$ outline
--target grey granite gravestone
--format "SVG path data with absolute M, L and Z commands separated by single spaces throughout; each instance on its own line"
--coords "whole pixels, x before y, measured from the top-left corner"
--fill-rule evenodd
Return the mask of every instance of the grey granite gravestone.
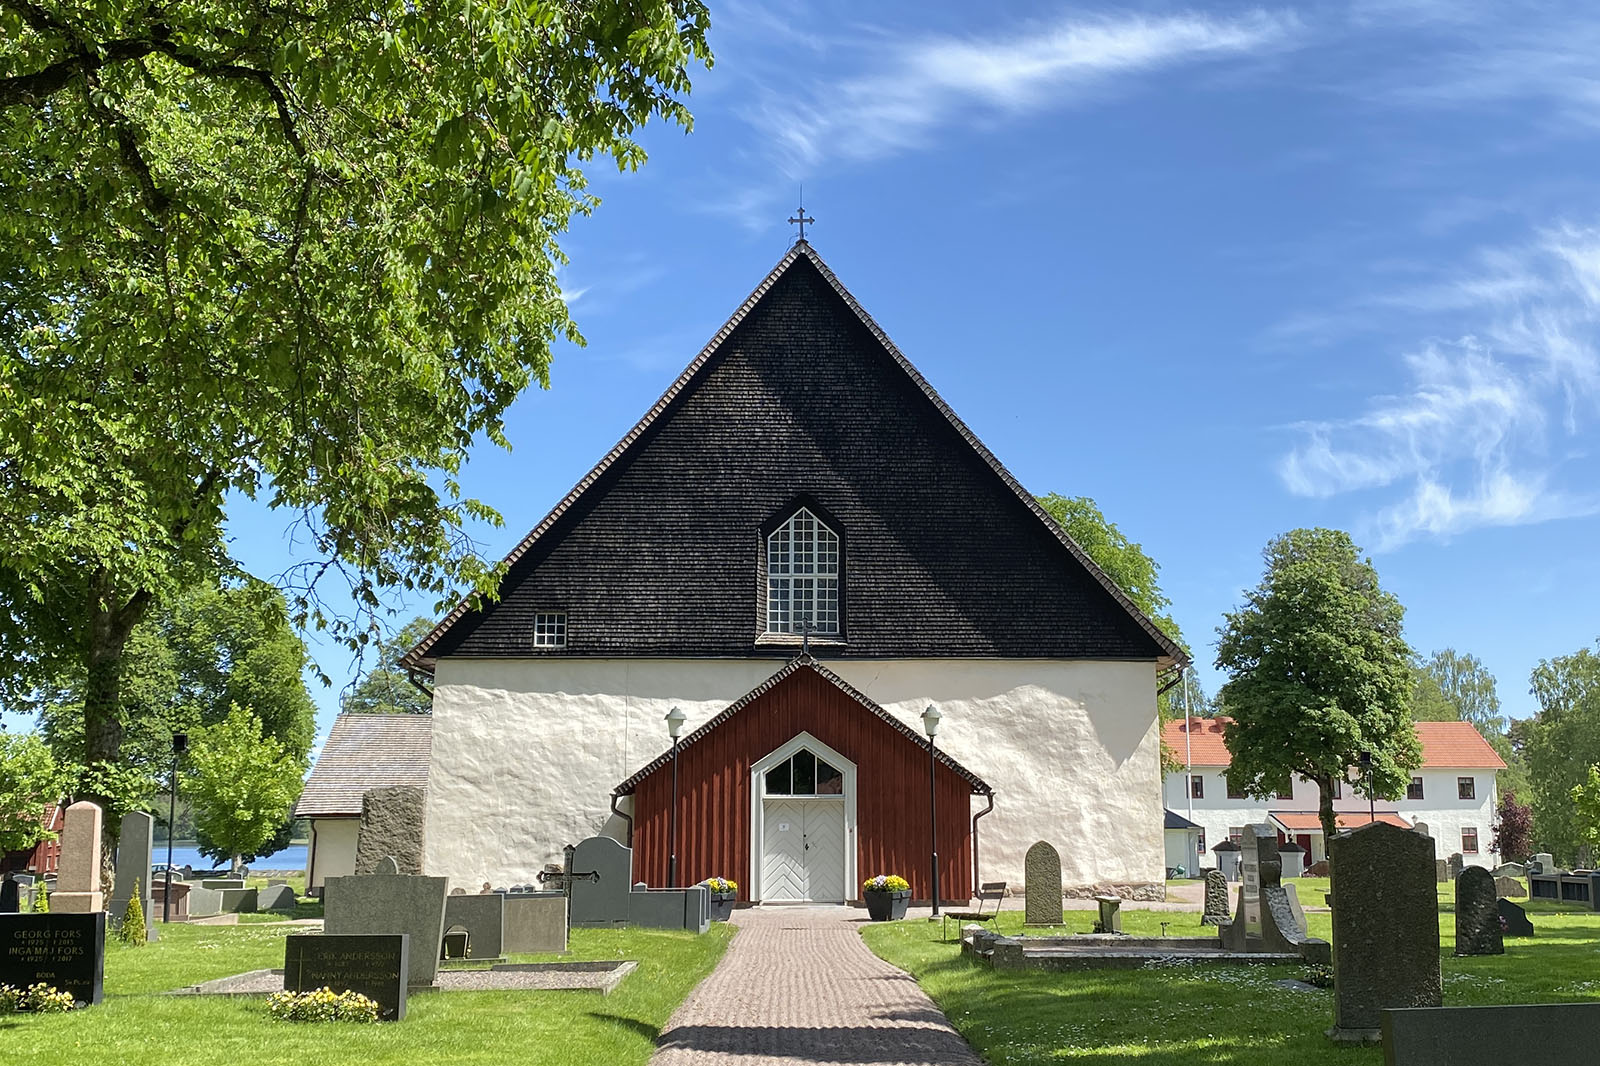
M 631 892 L 631 850 L 610 837 L 590 837 L 575 846 L 569 873 L 582 874 L 596 873 L 598 877 L 593 881 L 575 880 L 571 883 L 570 903 L 570 922 L 573 927 L 607 926 L 627 924 L 628 916 L 628 897 Z
M 296 898 L 292 888 L 285 884 L 277 884 L 258 890 L 256 904 L 257 910 L 262 912 L 294 910 L 296 904 Z
M 510 894 L 505 897 L 503 950 L 505 954 L 524 953 L 558 953 L 567 951 L 567 902 L 563 893 L 539 892 L 526 894 Z
M 498 958 L 504 953 L 505 897 L 497 893 L 482 895 L 450 895 L 445 900 L 445 925 L 447 929 L 462 928 L 467 934 L 471 957 L 475 959 Z
M 425 812 L 425 789 L 411 786 L 393 786 L 369 790 L 362 795 L 362 811 L 358 828 L 355 870 L 356 875 L 376 873 L 383 858 L 393 857 L 401 874 L 421 875 L 423 867 Z M 414 940 L 410 952 L 412 959 L 427 953 Z
M 1492 955 L 1504 952 L 1497 900 L 1495 880 L 1486 868 L 1473 866 L 1465 869 L 1456 881 L 1455 929 L 1455 954 L 1459 956 Z
M 394 933 L 409 934 L 409 983 L 413 986 L 431 986 L 436 978 L 444 925 L 444 913 L 448 882 L 446 878 L 415 875 L 379 873 L 327 878 L 324 889 L 324 932 L 332 935 Z
M 1201 924 L 1221 926 L 1227 923 L 1229 915 L 1229 893 L 1227 879 L 1220 870 L 1212 869 L 1205 874 L 1204 907 Z
M 110 923 L 120 928 L 136 883 L 139 887 L 141 908 L 146 920 L 147 939 L 156 939 L 151 872 L 154 819 L 144 811 L 133 811 L 122 818 L 120 835 L 116 851 L 113 893 L 107 906 Z
M 1543 874 L 1552 874 L 1557 868 L 1551 853 L 1536 853 L 1533 857 L 1533 862 L 1539 864 L 1540 868 L 1539 872 Z
M 1506 898 L 1521 898 L 1527 896 L 1527 891 L 1518 879 L 1507 876 L 1496 876 L 1494 880 L 1497 895 Z
M 325 987 L 337 992 L 352 991 L 374 1000 L 379 1005 L 379 1019 L 385 1021 L 402 1020 L 405 1015 L 409 965 L 409 937 L 405 934 L 297 935 L 285 937 L 284 990 L 295 992 L 314 991 Z
M 1049 842 L 1037 841 L 1027 851 L 1025 857 L 1025 924 L 1036 926 L 1059 926 L 1063 919 L 1062 894 L 1063 887 L 1062 866 L 1058 851 Z
M 37 913 L 0 915 L 0 984 L 22 989 L 41 982 L 72 995 L 79 1004 L 96 1004 L 102 1002 L 106 927 L 106 915 L 103 910 L 89 913 Z
M 1496 907 L 1504 937 L 1534 936 L 1534 928 L 1525 910 L 1521 905 L 1502 898 L 1496 901 Z
M 1450 855 L 1447 861 L 1448 876 L 1450 880 L 1454 880 L 1458 878 L 1465 867 L 1465 863 L 1462 854 L 1458 852 Z
M 1431 831 L 1428 823 L 1419 820 L 1412 824 L 1412 830 L 1426 836 L 1431 836 Z
M 1233 921 L 1219 927 L 1219 940 L 1227 951 L 1249 953 L 1298 953 L 1309 962 L 1328 962 L 1328 943 L 1307 935 L 1303 917 L 1291 886 L 1281 885 L 1281 865 L 1278 857 L 1276 832 L 1269 824 L 1257 824 L 1244 828 L 1238 907 Z
M 1383 1008 L 1439 1006 L 1442 1001 L 1439 925 L 1432 842 L 1407 829 L 1379 821 L 1337 835 L 1328 843 L 1332 869 L 1333 955 L 1335 978 L 1335 1023 L 1327 1035 L 1341 1043 L 1377 1042 Z
M 1497 877 L 1507 877 L 1520 878 L 1526 876 L 1527 870 L 1524 864 L 1513 862 L 1507 862 L 1495 867 L 1491 872 Z
M 1435 883 L 1445 883 L 1450 879 L 1450 875 L 1447 860 L 1440 858 L 1435 860 Z

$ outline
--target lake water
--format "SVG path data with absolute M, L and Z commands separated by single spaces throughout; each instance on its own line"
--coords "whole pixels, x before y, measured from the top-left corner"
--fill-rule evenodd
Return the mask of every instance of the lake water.
M 247 865 L 253 870 L 304 870 L 307 862 L 307 844 L 296 844 L 288 847 L 272 855 L 260 857 Z M 226 867 L 226 861 L 216 862 L 203 856 L 194 844 L 174 843 L 172 861 L 177 868 L 188 865 L 196 869 L 210 869 Z M 159 841 L 154 844 L 152 858 L 154 863 L 165 863 L 167 859 L 167 844 Z

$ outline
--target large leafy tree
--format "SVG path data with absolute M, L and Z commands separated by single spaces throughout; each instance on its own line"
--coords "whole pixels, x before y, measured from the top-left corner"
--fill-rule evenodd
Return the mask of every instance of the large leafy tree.
M 61 801 L 69 778 L 69 769 L 58 763 L 47 744 L 35 734 L 7 734 L 0 731 L 0 861 L 9 852 L 30 848 L 51 835 L 43 821 L 47 806 Z
M 194 806 L 196 828 L 218 853 L 231 859 L 233 869 L 238 870 L 244 856 L 258 854 L 282 827 L 302 786 L 303 763 L 288 753 L 280 742 L 264 734 L 261 720 L 246 709 L 234 707 L 221 722 L 196 731 L 182 787 Z
M 416 617 L 392 636 L 379 643 L 375 663 L 341 699 L 341 713 L 430 713 L 431 698 L 411 682 L 404 667 L 400 665 L 400 659 L 432 630 L 434 623 L 428 617 Z
M 1411 652 L 1402 634 L 1403 606 L 1382 588 L 1372 562 L 1362 558 L 1346 532 L 1324 529 L 1297 529 L 1273 539 L 1265 550 L 1266 573 L 1241 608 L 1226 615 L 1219 637 L 1216 665 L 1229 675 L 1220 695 L 1232 719 L 1225 729 L 1225 741 L 1232 755 L 1230 774 L 1252 794 L 1267 794 L 1293 772 L 1319 785 L 1319 817 L 1326 840 L 1336 832 L 1331 786 L 1370 756 L 1370 778 L 1361 788 L 1381 797 L 1400 794 L 1423 759 L 1409 711 L 1412 691 Z
M 284 595 L 272 585 L 249 579 L 218 586 L 187 588 L 139 624 L 129 639 L 117 716 L 123 730 L 121 764 L 126 771 L 109 784 L 112 816 L 136 806 L 166 784 L 170 766 L 171 736 L 221 722 L 235 705 L 250 707 L 263 722 L 265 732 L 297 759 L 305 760 L 315 735 L 315 708 L 302 676 L 308 659 L 304 643 L 289 621 Z M 85 716 L 84 683 L 81 672 L 70 671 L 53 685 L 37 689 L 32 699 L 54 748 L 63 754 L 82 750 Z
M 1533 812 L 1529 805 L 1518 802 L 1514 792 L 1508 791 L 1502 794 L 1495 813 L 1491 850 L 1500 855 L 1504 861 L 1522 862 L 1533 854 Z
M 1572 800 L 1572 789 L 1587 784 L 1590 767 L 1600 763 L 1600 654 L 1586 647 L 1572 654 L 1539 661 L 1531 676 L 1531 690 L 1540 708 L 1535 718 L 1518 724 L 1512 735 L 1521 737 L 1534 813 L 1535 837 L 1540 846 L 1569 859 L 1584 840 L 1584 823 Z
M 556 284 L 557 238 L 573 215 L 591 210 L 582 167 L 598 155 L 631 169 L 644 161 L 632 132 L 655 115 L 686 125 L 690 69 L 706 61 L 707 10 L 701 0 L 487 3 L 451 0 L 302 3 L 226 0 L 100 5 L 73 0 L 0 0 L 0 328 L 0 658 L 0 699 L 12 700 L 70 669 L 81 674 L 87 793 L 105 801 L 123 755 L 125 656 L 139 624 L 180 589 L 235 570 L 223 532 L 227 500 L 247 496 L 292 518 L 311 559 L 285 576 L 299 619 L 358 643 L 369 630 L 386 586 L 443 595 L 455 587 L 493 588 L 493 575 L 463 533 L 465 521 L 498 517 L 458 492 L 456 474 L 471 443 L 483 437 L 504 445 L 503 412 L 530 382 L 546 383 L 551 341 L 577 336 Z M 325 608 L 329 579 L 347 581 L 356 613 Z
M 1447 648 L 1432 653 L 1421 668 L 1434 682 L 1446 701 L 1457 711 L 1456 717 L 1472 723 L 1485 737 L 1504 734 L 1506 722 L 1500 713 L 1500 702 L 1494 677 L 1476 656 Z

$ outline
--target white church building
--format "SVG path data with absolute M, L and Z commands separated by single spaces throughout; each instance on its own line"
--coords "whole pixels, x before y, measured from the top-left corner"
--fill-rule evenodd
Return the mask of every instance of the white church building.
M 728 876 L 748 901 L 854 901 L 863 879 L 884 872 L 907 877 L 918 900 L 930 897 L 935 825 L 941 898 L 966 901 L 978 880 L 1024 883 L 1024 852 L 1039 839 L 1059 849 L 1068 886 L 1160 898 L 1164 875 L 1157 689 L 1186 664 L 1185 656 L 1074 544 L 930 386 L 804 240 L 797 242 L 635 426 L 511 551 L 498 600 L 479 609 L 461 605 L 409 654 L 407 666 L 431 679 L 433 699 L 424 871 L 464 888 L 529 881 L 568 844 L 602 832 L 634 846 L 634 877 L 655 886 Z M 683 719 L 674 762 L 667 718 L 675 708 Z

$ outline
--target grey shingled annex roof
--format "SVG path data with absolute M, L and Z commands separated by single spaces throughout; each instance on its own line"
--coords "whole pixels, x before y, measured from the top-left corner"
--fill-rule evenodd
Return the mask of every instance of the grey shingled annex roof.
M 839 524 L 846 560 L 841 602 L 845 633 L 837 646 L 814 645 L 829 658 L 999 657 L 1052 659 L 1153 660 L 1163 667 L 1187 664 L 1186 656 L 1071 539 L 947 405 L 805 241 L 796 243 L 643 417 L 508 555 L 500 600 L 477 609 L 464 599 L 403 661 L 429 671 L 440 657 L 789 657 L 795 649 L 764 646 L 758 631 L 760 530 L 785 505 L 815 502 Z M 533 617 L 543 610 L 568 614 L 567 645 L 558 649 L 532 648 Z M 1149 488 L 1158 492 L 1161 471 L 1150 471 Z
M 1202 827 L 1169 809 L 1164 809 L 1164 830 L 1196 830 Z
M 375 788 L 404 785 L 426 788 L 431 754 L 431 715 L 414 714 L 358 714 L 341 714 L 336 720 L 293 813 L 298 817 L 360 816 L 363 792 Z

